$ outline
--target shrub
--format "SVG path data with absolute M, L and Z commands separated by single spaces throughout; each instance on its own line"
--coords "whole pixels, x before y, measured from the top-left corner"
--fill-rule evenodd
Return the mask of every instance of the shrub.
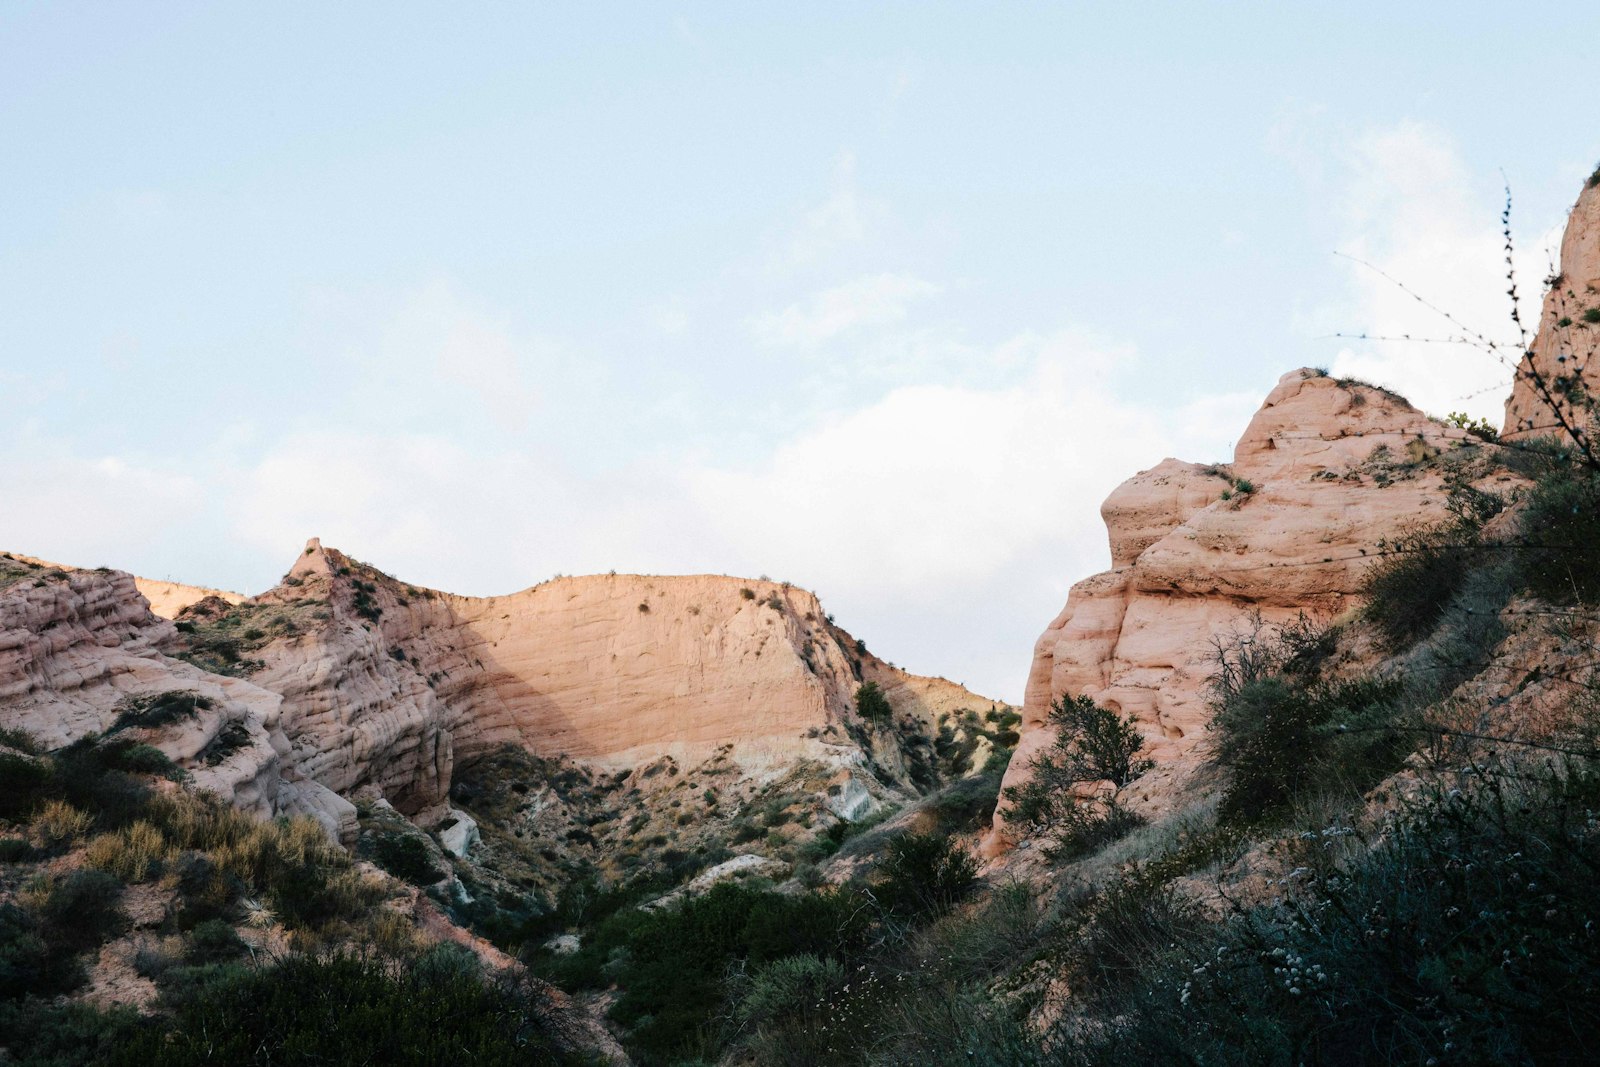
M 1082 1064 L 1159 1063 L 1579 1063 L 1588 1059 L 1587 1036 L 1600 1027 L 1600 939 L 1593 936 L 1590 886 L 1600 851 L 1588 814 L 1600 799 L 1600 783 L 1591 772 L 1548 771 L 1531 784 L 1525 769 L 1481 770 L 1458 789 L 1438 789 L 1369 835 L 1351 830 L 1365 847 L 1340 864 L 1321 848 L 1310 850 L 1301 885 L 1283 902 L 1242 909 L 1229 921 L 1164 928 L 1149 920 L 1136 967 L 1107 976 L 1095 970 L 1106 946 L 1086 938 L 1075 993 L 1103 1024 L 1061 1029 L 1063 1061 Z
M 1594 603 L 1600 599 L 1600 474 L 1560 468 L 1542 478 L 1533 491 L 1522 516 L 1522 579 L 1529 590 L 1553 603 Z
M 173 761 L 157 748 L 147 744 L 114 743 L 105 746 L 106 764 L 116 769 L 136 774 L 151 774 L 174 778 L 181 777 L 182 773 Z
M 0 790 L 0 816 L 12 816 L 28 812 L 47 795 L 51 782 L 50 767 L 43 761 L 7 752 L 0 752 L 0 781 L 5 784 Z
M 934 917 L 946 913 L 970 893 L 977 880 L 976 865 L 971 856 L 942 835 L 907 833 L 891 839 L 886 846 L 884 859 L 879 863 L 874 891 L 880 903 L 890 914 L 913 920 Z
M 195 691 L 172 690 L 155 694 L 126 698 L 120 706 L 120 714 L 107 736 L 129 728 L 158 728 L 180 721 L 197 717 L 199 711 L 214 707 L 214 701 Z
M 66 876 L 49 891 L 40 909 L 44 937 L 48 944 L 73 952 L 96 946 L 125 929 L 126 919 L 119 906 L 123 890 L 122 884 L 110 874 L 96 870 L 80 870 Z
M 5 1062 L 23 1067 L 70 1067 L 81 1064 L 127 1063 L 117 1058 L 122 1045 L 145 1024 L 134 1009 L 123 1007 L 102 1011 L 86 1004 L 69 1003 L 57 1005 L 31 1000 L 22 1003 L 0 1004 L 0 1034 L 5 1034 L 8 1054 Z
M 18 728 L 8 728 L 0 727 L 0 746 L 9 747 L 23 754 L 36 756 L 42 754 L 42 748 L 34 737 L 26 731 Z
M 1089 697 L 1061 698 L 1053 704 L 1047 722 L 1058 730 L 1057 748 L 1073 763 L 1079 781 L 1109 781 L 1120 788 L 1153 766 L 1150 761 L 1136 758 L 1144 746 L 1131 715 L 1124 720 L 1113 711 L 1095 704 Z
M 92 813 L 101 828 L 111 829 L 128 824 L 145 815 L 152 797 L 151 789 L 138 778 L 117 766 L 121 753 L 132 745 L 102 744 L 92 736 L 80 740 L 55 753 L 52 759 L 50 789 L 74 806 Z
M 14 904 L 0 904 L 0 1001 L 19 998 L 29 995 L 48 996 L 69 991 L 80 985 L 86 975 L 72 953 L 52 949 L 47 943 L 34 916 Z
M 460 973 L 393 973 L 380 961 L 341 956 L 323 958 L 292 957 L 267 968 L 220 966 L 178 969 L 189 973 L 191 989 L 176 998 L 170 1019 L 136 1033 L 107 1061 L 118 1066 L 157 1062 L 174 1067 L 203 1064 L 380 1063 L 407 1067 L 445 1063 L 500 1065 L 575 1062 L 558 1041 L 559 1019 L 547 996 L 529 984 L 489 983 Z
M 236 959 L 248 953 L 248 947 L 231 925 L 219 919 L 209 919 L 195 926 L 191 932 L 185 951 L 185 961 L 192 965 L 214 964 Z
M 858 688 L 856 696 L 856 707 L 862 718 L 873 722 L 886 722 L 892 718 L 892 708 L 878 684 L 870 681 L 864 683 Z
M 1283 810 L 1307 784 L 1333 776 L 1349 779 L 1356 788 L 1364 787 L 1393 768 L 1411 747 L 1408 737 L 1398 729 L 1400 688 L 1397 682 L 1368 680 L 1340 683 L 1297 683 L 1284 677 L 1271 677 L 1252 682 L 1218 705 L 1209 729 L 1217 735 L 1213 756 L 1228 778 L 1218 814 L 1224 819 L 1251 821 Z
M 758 1025 L 779 1019 L 819 1014 L 832 994 L 845 983 L 845 970 L 837 960 L 803 954 L 774 960 L 756 971 L 738 997 L 734 1012 L 735 1018 L 745 1025 Z
M 1056 731 L 1051 747 L 1037 754 L 1029 764 L 1030 775 L 1023 784 L 1006 788 L 1003 795 L 1008 804 L 1007 818 L 1040 834 L 1048 835 L 1047 855 L 1056 860 L 1074 859 L 1089 853 L 1142 825 L 1143 820 L 1118 804 L 1113 793 L 1084 790 L 1106 781 L 1119 788 L 1150 768 L 1150 761 L 1137 758 L 1144 745 L 1131 716 L 1125 719 L 1087 697 L 1059 698 L 1053 705 L 1047 723 Z
M 1414 527 L 1379 543 L 1381 555 L 1363 575 L 1361 592 L 1366 601 L 1365 616 L 1375 627 L 1389 650 L 1405 649 L 1429 635 L 1481 557 L 1482 548 L 1475 525 L 1452 521 L 1436 527 Z
M 673 1063 L 692 1057 L 712 1059 L 725 1038 L 713 1021 L 728 1005 L 723 981 L 729 970 L 803 954 L 833 958 L 859 946 L 867 930 L 866 910 L 856 893 L 835 891 L 789 896 L 723 882 L 702 895 L 654 912 L 618 911 L 596 927 L 578 954 L 558 959 L 551 967 L 566 979 L 599 986 L 613 980 L 622 992 L 611 1017 L 630 1028 L 629 1049 L 642 1064 Z
M 217 733 L 197 755 L 208 766 L 218 765 L 236 752 L 248 746 L 251 740 L 249 731 L 243 720 L 233 719 L 225 723 Z
M 138 821 L 113 833 L 100 835 L 91 841 L 86 851 L 86 863 L 91 867 L 108 872 L 129 883 L 139 883 L 160 873 L 169 849 L 160 831 L 148 821 Z
M 425 842 L 415 835 L 403 833 L 377 835 L 372 844 L 375 861 L 386 871 L 415 885 L 426 886 L 435 884 L 444 877 L 444 873 L 434 864 L 432 856 Z
M 58 849 L 80 838 L 89 830 L 93 820 L 88 814 L 60 800 L 52 800 L 44 803 L 34 814 L 29 825 L 30 831 L 41 847 L 48 850 Z

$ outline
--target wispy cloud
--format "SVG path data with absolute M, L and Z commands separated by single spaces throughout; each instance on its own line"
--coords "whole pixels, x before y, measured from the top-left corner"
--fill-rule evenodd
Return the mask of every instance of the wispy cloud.
M 864 327 L 889 325 L 905 321 L 910 303 L 938 294 L 938 285 L 907 275 L 882 273 L 863 277 L 819 293 L 802 303 L 793 304 L 779 312 L 758 316 L 749 321 L 753 334 L 762 344 L 800 348 L 811 347 L 835 339 Z
M 1464 330 L 1420 302 L 1412 292 L 1454 316 L 1471 331 L 1516 344 L 1511 327 L 1499 215 L 1502 204 L 1494 179 L 1471 173 L 1453 141 L 1440 129 L 1420 122 L 1405 122 L 1355 136 L 1342 155 L 1337 205 L 1344 235 L 1340 243 L 1350 287 L 1345 298 L 1319 307 L 1310 319 L 1319 332 L 1360 333 L 1397 340 L 1352 341 L 1336 354 L 1331 370 L 1391 387 L 1424 409 L 1439 414 L 1461 410 L 1499 425 L 1510 380 L 1510 367 L 1473 346 L 1422 341 L 1460 337 Z M 1541 281 L 1548 272 L 1548 250 L 1559 235 L 1559 223 L 1537 219 L 1530 239 L 1526 220 L 1520 220 L 1523 239 L 1516 261 L 1526 317 L 1535 318 Z M 1374 266 L 1406 286 L 1405 290 L 1376 272 Z

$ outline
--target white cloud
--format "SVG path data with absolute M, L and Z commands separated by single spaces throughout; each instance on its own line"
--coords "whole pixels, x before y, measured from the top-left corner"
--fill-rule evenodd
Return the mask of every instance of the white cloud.
M 905 321 L 909 304 L 939 293 L 939 286 L 907 275 L 882 273 L 863 277 L 817 294 L 803 304 L 796 303 L 779 312 L 756 317 L 750 321 L 752 332 L 761 343 L 773 346 L 805 348 L 812 347 L 863 327 L 891 325 Z
M 205 504 L 205 487 L 201 478 L 189 473 L 179 473 L 158 464 L 116 455 L 88 457 L 73 454 L 68 442 L 35 440 L 15 446 L 0 465 L 0 550 L 15 551 L 77 566 L 122 565 L 124 560 L 140 556 L 194 522 Z
M 227 509 L 237 536 L 274 560 L 289 560 L 303 539 L 312 535 L 409 580 L 476 595 L 509 591 L 553 574 L 603 571 L 768 573 L 818 590 L 843 624 L 912 669 L 947 672 L 991 695 L 1018 699 L 1033 638 L 1062 604 L 1068 584 L 1107 565 L 1107 548 L 1098 503 L 1121 480 L 1171 454 L 1203 460 L 1222 457 L 1260 397 L 1206 397 L 1173 414 L 1126 399 L 1105 385 L 1107 367 L 1134 356 L 1061 332 L 1020 335 L 981 354 L 995 369 L 993 385 L 911 385 L 807 427 L 755 462 L 679 455 L 607 475 L 578 475 L 540 454 L 467 449 L 443 437 L 412 434 L 310 433 L 285 438 L 239 477 Z
M 811 263 L 841 248 L 861 241 L 866 233 L 865 208 L 857 192 L 855 177 L 857 160 L 853 152 L 846 150 L 839 154 L 834 167 L 833 190 L 825 201 L 805 212 L 788 241 L 788 257 L 794 264 Z
M 1488 183 L 1475 180 L 1450 139 L 1433 126 L 1411 121 L 1361 136 L 1349 148 L 1341 208 L 1344 236 L 1340 251 L 1376 266 L 1414 292 L 1414 296 L 1367 267 L 1347 261 L 1352 296 L 1346 304 L 1321 310 L 1318 321 L 1340 332 L 1397 338 L 1451 338 L 1474 332 L 1515 346 L 1516 334 L 1510 323 L 1499 202 Z M 1459 410 L 1500 424 L 1512 371 L 1492 355 L 1469 345 L 1402 341 L 1352 341 L 1337 354 L 1331 369 L 1335 374 L 1359 377 L 1396 389 L 1421 408 L 1439 414 Z M 1525 320 L 1536 321 L 1550 233 L 1522 245 L 1517 264 Z M 1466 330 L 1423 305 L 1417 296 L 1458 318 Z

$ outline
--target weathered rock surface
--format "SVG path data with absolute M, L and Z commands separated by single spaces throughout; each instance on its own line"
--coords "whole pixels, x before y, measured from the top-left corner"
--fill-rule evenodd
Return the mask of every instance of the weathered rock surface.
M 1209 716 L 1207 689 L 1214 667 L 1214 644 L 1258 612 L 1268 624 L 1306 615 L 1331 619 L 1351 606 L 1380 541 L 1410 524 L 1434 522 L 1445 517 L 1445 477 L 1487 477 L 1476 462 L 1476 438 L 1430 418 L 1387 391 L 1302 370 L 1283 376 L 1239 440 L 1231 466 L 1202 466 L 1170 460 L 1135 476 L 1112 493 L 1102 510 L 1112 545 L 1113 569 L 1081 581 L 1037 642 L 1026 691 L 1022 740 L 1007 772 L 1007 786 L 1023 780 L 1030 758 L 1051 739 L 1042 726 L 1054 699 L 1083 693 L 1136 720 L 1157 763 L 1181 762 L 1202 739 Z M 1004 846 L 998 833 L 990 838 L 990 851 Z
M 1562 433 L 1556 409 L 1570 416 L 1573 408 L 1552 385 L 1562 373 L 1580 376 L 1591 396 L 1600 394 L 1600 364 L 1594 360 L 1600 345 L 1600 297 L 1600 183 L 1586 184 L 1569 216 L 1560 251 L 1559 272 L 1546 295 L 1536 336 L 1518 368 L 1512 392 L 1507 401 L 1502 437 L 1510 440 Z M 1597 316 L 1596 322 L 1585 317 L 1591 313 Z M 1547 387 L 1542 390 L 1538 383 L 1541 378 Z M 1583 429 L 1581 418 L 1575 424 Z
M 0 725 L 26 730 L 47 746 L 59 747 L 92 732 L 101 734 L 115 726 L 128 698 L 176 690 L 196 692 L 212 706 L 198 709 L 194 717 L 146 739 L 176 760 L 193 763 L 231 722 L 243 731 L 228 757 L 194 764 L 195 784 L 229 798 L 240 807 L 267 813 L 282 809 L 279 757 L 288 748 L 278 728 L 281 697 L 248 681 L 214 675 L 159 651 L 176 636 L 172 624 L 151 614 L 130 575 L 112 571 L 68 571 L 31 563 L 32 572 L 0 588 Z
M 310 813 L 341 839 L 352 835 L 356 816 L 346 796 L 368 788 L 425 826 L 444 820 L 454 761 L 507 744 L 617 770 L 668 757 L 688 766 L 716 757 L 730 759 L 746 777 L 773 777 L 803 761 L 854 770 L 892 788 L 912 789 L 907 751 L 864 729 L 854 710 L 854 692 L 864 680 L 879 682 L 902 724 L 926 735 L 939 715 L 992 704 L 950 682 L 908 675 L 873 656 L 830 621 L 813 594 L 787 585 L 717 576 L 660 577 L 612 575 L 557 579 L 511 595 L 471 599 L 408 586 L 312 540 L 279 587 L 240 602 L 197 589 L 173 623 L 155 616 L 135 579 L 119 572 L 71 571 L 16 561 L 16 580 L 0 588 L 0 724 L 23 727 L 53 747 L 114 726 L 127 698 L 169 690 L 193 690 L 210 705 L 147 738 L 193 769 L 198 782 L 252 808 Z

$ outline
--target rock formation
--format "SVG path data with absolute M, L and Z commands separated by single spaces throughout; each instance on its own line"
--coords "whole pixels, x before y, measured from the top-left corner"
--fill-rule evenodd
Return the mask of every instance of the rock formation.
M 507 744 L 615 771 L 665 757 L 689 765 L 717 755 L 733 762 L 746 777 L 771 776 L 802 762 L 852 769 L 887 789 L 912 789 L 914 754 L 867 731 L 854 712 L 854 692 L 864 680 L 880 684 L 900 721 L 927 736 L 940 714 L 992 705 L 950 682 L 906 674 L 874 656 L 830 620 L 813 594 L 784 584 L 716 576 L 658 577 L 611 575 L 556 579 L 505 597 L 459 597 L 406 585 L 312 540 L 277 588 L 245 600 L 187 588 L 156 590 L 168 605 L 196 595 L 169 623 L 148 609 L 137 580 L 120 572 L 72 571 L 14 558 L 0 591 L 0 725 L 22 727 L 53 747 L 115 727 L 133 699 L 173 690 L 203 697 L 193 715 L 149 737 L 207 787 L 258 811 L 309 811 L 346 836 L 355 810 L 342 798 L 365 788 L 427 825 L 445 818 L 454 761 Z
M 139 593 L 145 597 L 153 614 L 165 619 L 172 619 L 188 607 L 211 596 L 230 604 L 238 604 L 245 599 L 244 595 L 228 591 L 186 585 L 164 580 L 135 577 L 134 581 Z
M 1392 392 L 1302 369 L 1283 376 L 1238 442 L 1231 466 L 1203 466 L 1170 459 L 1130 479 L 1111 494 L 1102 509 L 1110 540 L 1114 568 L 1075 584 L 1065 607 L 1037 641 L 1025 696 L 1023 735 L 1006 777 L 1008 786 L 1024 779 L 1030 758 L 1051 739 L 1042 726 L 1054 699 L 1083 693 L 1136 720 L 1157 763 L 1179 763 L 1204 737 L 1216 640 L 1258 614 L 1267 624 L 1308 616 L 1331 619 L 1353 605 L 1363 573 L 1384 540 L 1409 525 L 1444 518 L 1444 480 L 1507 478 L 1490 473 L 1469 433 L 1431 419 Z
M 1561 245 L 1559 269 L 1546 294 L 1536 337 L 1518 367 L 1512 392 L 1507 401 L 1502 437 L 1510 440 L 1561 433 L 1560 420 L 1553 415 L 1556 403 L 1565 415 L 1573 410 L 1557 380 L 1566 375 L 1582 379 L 1590 396 L 1600 395 L 1600 365 L 1594 361 L 1600 346 L 1600 181 L 1591 178 L 1571 212 Z M 1584 429 L 1584 420 L 1579 416 L 1577 426 Z

